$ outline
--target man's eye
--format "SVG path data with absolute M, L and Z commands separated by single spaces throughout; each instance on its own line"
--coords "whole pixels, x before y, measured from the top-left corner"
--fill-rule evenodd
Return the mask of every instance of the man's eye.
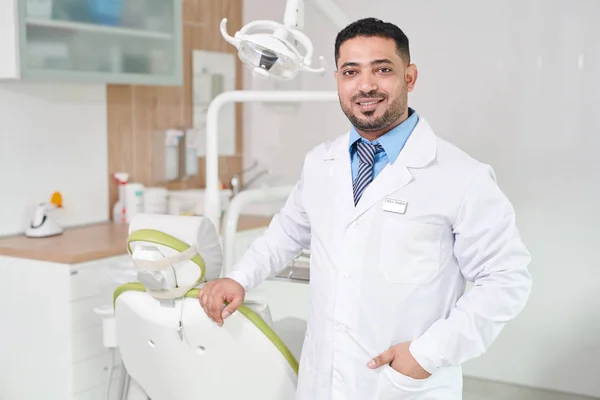
M 349 76 L 353 75 L 355 72 L 356 71 L 349 70 L 347 71 L 346 72 L 345 70 L 344 75 Z

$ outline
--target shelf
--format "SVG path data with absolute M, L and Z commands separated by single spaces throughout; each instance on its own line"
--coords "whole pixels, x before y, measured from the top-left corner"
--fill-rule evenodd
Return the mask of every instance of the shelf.
M 180 86 L 183 81 L 183 59 L 182 0 L 119 0 L 123 8 L 113 15 L 119 19 L 112 21 L 104 3 L 113 0 L 66 0 L 37 1 L 41 4 L 52 4 L 52 10 L 28 9 L 28 0 L 9 0 L 8 10 L 0 9 L 0 47 L 8 56 L 0 56 L 0 80 L 15 79 L 27 81 L 102 84 L 115 84 Z M 94 4 L 103 5 L 97 10 L 89 7 Z
M 83 31 L 117 35 L 138 37 L 154 39 L 170 40 L 173 39 L 173 35 L 168 33 L 149 31 L 138 29 L 127 28 L 112 26 L 99 25 L 66 21 L 49 20 L 39 19 L 26 19 L 25 21 L 26 25 L 31 26 L 54 28 L 59 29 L 75 31 Z
M 38 68 L 26 68 L 23 73 L 24 77 L 31 81 L 52 82 L 78 83 L 101 82 L 113 84 L 132 84 L 143 85 L 166 86 L 177 86 L 182 84 L 182 74 L 178 72 L 171 75 L 142 74 L 130 73 L 97 72 L 87 71 L 42 69 Z

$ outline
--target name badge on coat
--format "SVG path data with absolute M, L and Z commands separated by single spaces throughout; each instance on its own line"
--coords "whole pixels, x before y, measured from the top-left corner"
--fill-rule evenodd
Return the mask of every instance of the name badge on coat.
M 407 206 L 407 202 L 406 201 L 389 198 L 385 198 L 382 207 L 383 211 L 396 213 L 400 214 L 404 214 L 406 211 Z

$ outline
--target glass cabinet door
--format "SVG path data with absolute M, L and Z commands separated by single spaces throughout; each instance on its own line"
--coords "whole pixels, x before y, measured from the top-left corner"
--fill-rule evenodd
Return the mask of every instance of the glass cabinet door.
M 181 0 L 19 0 L 21 28 L 21 67 L 24 78 L 34 78 L 90 82 L 168 85 L 181 85 L 182 48 L 181 27 Z

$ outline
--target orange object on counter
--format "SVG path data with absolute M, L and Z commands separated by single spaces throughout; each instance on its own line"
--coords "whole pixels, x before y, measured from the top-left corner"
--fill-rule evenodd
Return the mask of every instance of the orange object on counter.
M 59 192 L 54 192 L 51 198 L 51 203 L 53 204 L 58 208 L 62 208 L 63 204 L 62 194 Z

